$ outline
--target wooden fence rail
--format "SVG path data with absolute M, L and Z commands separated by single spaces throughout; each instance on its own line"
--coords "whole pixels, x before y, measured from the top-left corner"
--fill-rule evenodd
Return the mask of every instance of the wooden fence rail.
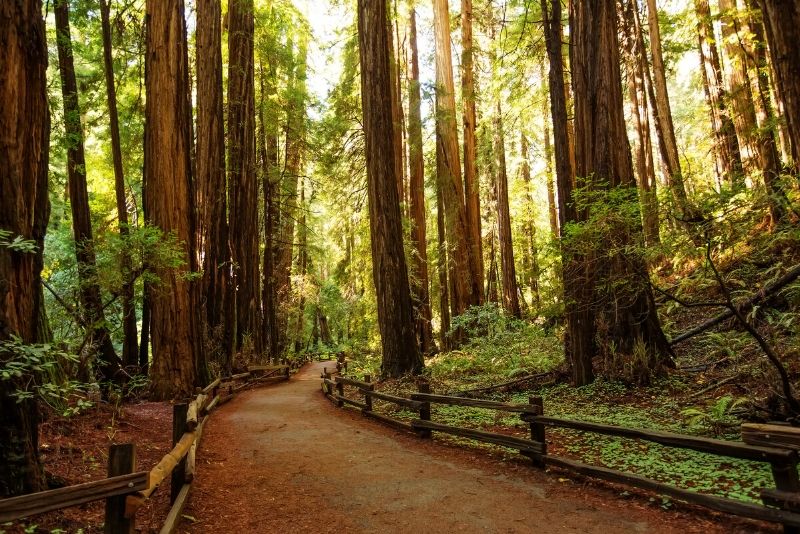
M 234 396 L 236 391 L 266 382 L 288 379 L 292 370 L 300 366 L 286 364 L 261 368 L 251 368 L 247 372 L 224 378 L 218 378 L 205 387 L 196 391 L 196 397 L 189 402 L 175 404 L 173 408 L 173 449 L 163 457 L 150 472 L 135 472 L 135 448 L 133 444 L 111 445 L 109 452 L 108 478 L 43 492 L 0 500 L 0 524 L 25 518 L 35 515 L 101 500 L 106 500 L 104 531 L 108 534 L 130 534 L 134 532 L 136 512 L 167 478 L 171 478 L 171 501 L 173 505 L 160 532 L 166 534 L 174 532 L 189 494 L 195 474 L 196 453 L 206 420 L 214 409 Z
M 364 415 L 401 429 L 412 431 L 423 437 L 430 437 L 433 431 L 445 433 L 518 450 L 540 467 L 553 466 L 587 476 L 636 487 L 723 512 L 748 518 L 782 524 L 786 533 L 800 534 L 800 481 L 797 469 L 800 446 L 800 429 L 782 425 L 743 425 L 742 433 L 744 442 L 729 441 L 657 431 L 632 428 L 546 416 L 541 397 L 530 397 L 528 405 L 432 394 L 428 382 L 419 382 L 419 392 L 403 397 L 375 391 L 375 384 L 366 376 L 363 381 L 337 375 L 334 380 L 326 368 L 322 376 L 322 388 L 325 395 L 339 406 L 350 405 L 359 408 Z M 763 505 L 700 493 L 666 484 L 635 474 L 588 464 L 548 454 L 546 429 L 555 427 L 652 442 L 667 447 L 688 449 L 718 456 L 764 462 L 771 465 L 775 488 L 764 488 L 761 493 Z M 431 422 L 430 404 L 472 407 L 515 413 L 530 426 L 530 439 Z M 419 418 L 407 422 L 373 411 L 373 399 L 385 401 L 419 413 Z M 345 396 L 345 386 L 356 389 L 365 399 L 363 403 Z

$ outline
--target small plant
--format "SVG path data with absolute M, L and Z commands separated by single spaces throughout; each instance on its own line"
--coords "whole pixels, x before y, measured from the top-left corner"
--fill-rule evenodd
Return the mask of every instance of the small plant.
M 716 436 L 723 434 L 725 430 L 736 424 L 734 413 L 735 410 L 747 403 L 747 399 L 743 397 L 736 399 L 728 395 L 722 397 L 708 407 L 694 407 L 683 410 L 681 413 L 687 420 L 690 425 L 708 428 Z

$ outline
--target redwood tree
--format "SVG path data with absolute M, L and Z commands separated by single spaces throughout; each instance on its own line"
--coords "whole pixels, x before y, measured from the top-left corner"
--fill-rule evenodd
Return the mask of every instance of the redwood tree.
M 229 28 L 228 124 L 228 160 L 230 207 L 230 246 L 235 275 L 236 329 L 235 337 L 236 349 L 240 349 L 245 335 L 251 335 L 258 351 L 261 341 L 258 310 L 260 298 L 259 284 L 260 280 L 258 238 L 258 187 L 255 170 L 255 105 L 254 52 L 254 23 L 253 0 L 232 0 L 229 4 L 228 18 Z
M 424 365 L 415 340 L 412 306 L 403 243 L 403 233 L 397 188 L 397 179 L 393 156 L 394 147 L 391 100 L 385 96 L 391 94 L 390 60 L 387 31 L 386 0 L 358 0 L 358 26 L 362 105 L 366 155 L 373 276 L 378 304 L 378 320 L 383 350 L 382 375 L 389 377 L 397 377 L 410 372 L 419 372 Z
M 471 253 L 464 199 L 464 192 L 459 154 L 452 63 L 449 12 L 448 0 L 433 0 L 436 50 L 436 84 L 437 180 L 437 184 L 442 193 L 449 257 L 453 270 L 450 280 L 451 289 L 450 300 L 453 315 L 461 315 L 469 306 L 479 304 L 482 291 L 482 281 L 479 276 L 475 255 Z
M 774 67 L 777 89 L 785 111 L 784 118 L 787 123 L 795 170 L 800 162 L 800 46 L 800 6 L 796 0 L 759 0 L 763 12 L 767 38 Z
M 664 363 L 668 345 L 659 322 L 643 259 L 634 251 L 642 242 L 641 222 L 622 218 L 618 221 L 603 224 L 600 235 L 595 237 L 594 228 L 589 228 L 591 243 L 575 243 L 573 238 L 568 244 L 569 250 L 577 250 L 577 263 L 564 276 L 576 276 L 580 288 L 576 293 L 575 309 L 579 312 L 568 316 L 567 353 L 571 359 L 589 365 L 595 355 L 605 356 L 607 364 L 617 366 L 622 361 L 637 373 L 636 380 L 648 380 L 650 370 L 656 370 Z M 623 198 L 625 189 L 635 188 L 630 148 L 624 120 L 615 0 L 575 0 L 571 31 L 573 38 L 572 61 L 575 108 L 575 138 L 576 180 L 587 192 L 609 193 L 616 189 Z M 579 220 L 588 220 L 595 208 L 590 205 L 581 209 Z M 585 377 L 575 376 L 578 383 Z
M 91 217 L 88 196 L 83 132 L 72 50 L 68 0 L 58 0 L 55 4 L 55 12 L 59 65 L 63 102 L 67 157 L 68 185 L 79 282 L 82 319 L 91 335 L 92 345 L 97 347 L 102 377 L 107 380 L 118 378 L 119 358 L 114 348 L 106 323 L 99 286 L 96 280 L 96 259 L 92 239 Z
M 41 0 L 31 0 L 22 2 L 4 2 L 0 8 L 0 110 L 0 229 L 9 233 L 12 239 L 20 236 L 37 244 L 34 252 L 17 251 L 0 242 L 0 363 L 4 364 L 15 355 L 4 350 L 4 343 L 15 337 L 28 344 L 44 341 L 37 325 L 44 304 L 41 295 L 41 276 L 44 238 L 49 216 L 48 181 L 48 157 L 50 125 L 46 73 L 48 57 Z M 46 485 L 38 450 L 38 433 L 39 413 L 36 399 L 30 399 L 19 402 L 15 396 L 17 384 L 10 380 L 0 380 L 0 498 L 39 491 Z
M 507 170 L 505 148 L 505 138 L 501 104 L 499 99 L 496 103 L 496 112 L 494 118 L 494 149 L 496 161 L 496 179 L 495 188 L 497 199 L 498 236 L 501 260 L 502 297 L 502 303 L 505 310 L 516 318 L 521 317 L 512 240 Z
M 109 5 L 107 0 L 100 0 L 104 64 L 111 143 L 115 183 L 116 202 L 120 235 L 124 237 L 129 235 L 129 226 L 126 188 L 123 167 L 115 82 L 113 65 L 112 40 Z M 131 277 L 131 269 L 132 261 L 128 250 L 122 252 L 122 268 L 126 278 L 121 289 L 123 334 L 123 347 L 122 360 L 125 366 L 135 366 L 138 362 L 138 355 L 137 322 L 134 297 L 134 281 Z
M 197 227 L 199 252 L 203 262 L 203 284 L 202 299 L 204 304 L 206 336 L 214 340 L 226 363 L 229 359 L 231 347 L 231 330 L 235 323 L 226 311 L 230 309 L 229 286 L 230 259 L 228 242 L 227 202 L 223 102 L 221 9 L 219 0 L 197 0 L 196 59 L 197 81 L 196 88 L 197 96 L 196 195 L 197 199 L 198 221 Z
M 471 260 L 475 265 L 475 274 L 481 282 L 478 285 L 481 290 L 478 301 L 483 302 L 482 282 L 484 275 L 480 204 L 480 191 L 476 160 L 476 92 L 474 67 L 473 4 L 472 0 L 461 0 L 461 27 L 462 49 L 461 63 L 462 75 L 463 129 L 464 190 L 466 214 L 467 234 L 469 241 Z
M 146 188 L 144 199 L 149 222 L 167 234 L 173 234 L 178 241 L 186 268 L 191 270 L 194 266 L 193 199 L 191 193 L 191 139 L 188 108 L 188 68 L 183 0 L 148 0 L 145 5 L 148 23 L 146 44 L 145 171 Z M 195 291 L 185 273 L 172 269 L 159 269 L 160 284 L 150 286 L 149 299 L 151 309 L 150 332 L 154 359 L 150 369 L 153 396 L 158 400 L 190 395 L 198 380 L 196 358 L 200 358 L 199 309 Z
M 429 288 L 426 223 L 423 144 L 421 110 L 421 92 L 419 78 L 419 63 L 417 38 L 416 13 L 412 8 L 409 20 L 409 33 L 411 57 L 410 67 L 409 94 L 408 146 L 410 169 L 410 214 L 412 222 L 411 238 L 415 253 L 412 262 L 413 281 L 412 290 L 415 302 L 417 332 L 420 348 L 423 353 L 430 353 L 433 347 L 433 341 L 431 321 L 432 317 Z
M 698 22 L 698 40 L 706 99 L 709 106 L 715 139 L 715 154 L 717 161 L 717 172 L 722 179 L 732 184 L 743 176 L 743 170 L 738 140 L 736 136 L 734 125 L 729 112 L 729 97 L 722 80 L 722 74 L 719 53 L 714 33 L 713 23 L 708 0 L 695 0 L 695 9 Z

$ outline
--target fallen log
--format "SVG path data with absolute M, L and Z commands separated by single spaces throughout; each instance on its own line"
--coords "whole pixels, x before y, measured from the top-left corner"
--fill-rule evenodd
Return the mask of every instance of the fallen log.
M 800 276 L 800 265 L 796 265 L 775 281 L 769 284 L 744 301 L 736 305 L 738 309 L 743 311 L 776 292 L 784 287 L 796 279 Z M 690 330 L 671 339 L 669 343 L 672 346 L 704 332 L 728 319 L 734 317 L 735 313 L 729 309 L 722 313 Z
M 507 387 L 509 387 L 530 381 L 542 378 L 556 374 L 556 370 L 542 373 L 528 375 L 497 384 L 485 387 L 476 388 L 455 392 L 454 395 L 472 394 L 479 393 L 484 393 L 493 391 Z

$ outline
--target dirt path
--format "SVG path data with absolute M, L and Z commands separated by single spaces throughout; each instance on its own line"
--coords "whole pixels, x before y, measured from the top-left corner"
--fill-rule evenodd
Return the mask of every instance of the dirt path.
M 722 526 L 676 512 L 665 512 L 638 499 L 623 500 L 610 491 L 596 489 L 545 474 L 520 462 L 506 462 L 477 453 L 422 440 L 363 419 L 358 413 L 336 409 L 320 393 L 319 377 L 323 364 L 310 364 L 288 383 L 245 393 L 226 405 L 208 422 L 199 454 L 195 487 L 185 514 L 196 521 L 184 520 L 180 531 L 198 533 L 312 532 L 437 533 L 463 532 L 544 533 L 582 532 L 613 533 L 658 532 L 732 532 L 731 525 Z

